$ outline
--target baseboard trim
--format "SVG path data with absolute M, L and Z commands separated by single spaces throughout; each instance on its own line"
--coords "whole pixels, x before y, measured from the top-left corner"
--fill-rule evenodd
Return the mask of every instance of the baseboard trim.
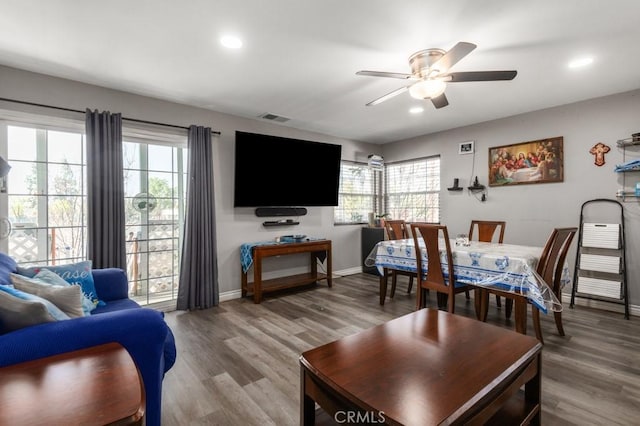
M 241 298 L 242 294 L 241 290 L 239 288 L 238 290 L 234 290 L 225 292 L 219 294 L 219 302 L 223 302 L 235 299 L 237 299 Z
M 575 306 L 581 306 L 604 310 L 624 315 L 624 305 L 599 300 L 576 297 L 575 300 Z M 633 305 L 629 304 L 629 310 L 630 316 L 640 316 L 640 305 Z M 566 300 L 570 300 L 570 295 L 565 299 Z
M 241 289 L 236 289 L 238 290 L 233 290 L 219 293 L 219 302 L 223 302 L 227 301 L 241 298 L 242 294 Z M 338 277 L 357 274 L 362 272 L 362 267 L 355 267 L 337 271 L 333 271 L 333 278 Z
M 355 267 L 341 270 L 337 271 L 334 271 L 334 275 L 340 276 L 344 276 L 358 274 L 363 272 L 362 267 L 358 266 L 360 267 Z

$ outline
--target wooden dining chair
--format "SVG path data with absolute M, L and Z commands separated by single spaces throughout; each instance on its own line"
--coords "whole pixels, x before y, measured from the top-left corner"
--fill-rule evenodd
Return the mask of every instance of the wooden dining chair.
M 440 309 L 447 307 L 448 312 L 455 313 L 455 295 L 463 292 L 469 287 L 465 284 L 459 283 L 455 280 L 452 254 L 448 232 L 446 225 L 411 224 L 414 243 L 417 271 L 417 287 L 416 310 L 426 307 L 426 291 L 432 290 L 437 292 L 437 302 Z M 444 240 L 445 250 L 445 258 L 446 264 L 444 273 L 440 249 L 440 238 Z M 426 248 L 426 272 L 424 268 L 422 247 Z
M 501 244 L 503 243 L 504 234 L 506 225 L 506 221 L 494 221 L 472 220 L 470 226 L 468 237 L 470 241 L 473 240 L 474 232 L 478 235 L 477 241 L 484 242 L 493 242 L 496 235 L 498 235 L 497 242 Z M 495 295 L 497 307 L 501 307 L 501 296 Z M 467 289 L 466 296 L 469 300 L 469 292 Z
M 409 228 L 405 220 L 398 219 L 400 220 L 385 220 L 385 227 L 387 234 L 389 240 L 393 240 L 406 239 L 410 238 Z M 409 282 L 407 290 L 407 293 L 411 293 L 413 285 L 413 281 L 417 274 L 411 272 L 396 270 L 391 271 L 392 284 L 390 296 L 392 298 L 394 297 L 397 281 L 397 275 L 409 276 Z
M 483 242 L 492 242 L 496 234 L 496 230 L 499 231 L 497 242 L 499 243 L 503 243 L 504 234 L 506 225 L 506 221 L 495 221 L 473 220 L 472 219 L 468 236 L 472 241 L 475 230 L 477 229 L 478 236 L 477 240 Z
M 576 227 L 571 228 L 555 228 L 548 240 L 544 248 L 536 271 L 551 288 L 558 301 L 562 304 L 562 276 L 565 260 L 572 241 L 577 231 Z M 562 311 L 554 311 L 554 318 L 558 331 L 561 336 L 565 335 L 562 322 Z M 532 313 L 534 324 L 540 324 L 540 312 L 532 304 Z
M 554 228 L 544 247 L 535 272 L 537 272 L 551 289 L 558 300 L 561 302 L 561 296 L 562 274 L 566 257 L 572 241 L 577 231 L 577 227 L 571 227 L 567 228 Z M 483 311 L 482 318 L 486 318 L 486 311 L 488 294 L 492 293 L 506 297 L 506 304 L 507 318 L 509 318 L 514 301 L 522 304 L 523 300 L 531 305 L 534 328 L 538 340 L 543 343 L 540 321 L 540 311 L 536 306 L 530 303 L 526 295 L 507 292 L 489 287 L 484 288 L 483 297 L 486 299 L 481 303 Z M 562 319 L 561 312 L 554 312 L 554 318 L 558 331 L 561 336 L 565 335 L 562 323 Z M 516 314 L 516 321 L 523 321 L 523 324 L 516 324 L 516 326 L 526 331 L 526 310 L 523 316 L 519 320 Z

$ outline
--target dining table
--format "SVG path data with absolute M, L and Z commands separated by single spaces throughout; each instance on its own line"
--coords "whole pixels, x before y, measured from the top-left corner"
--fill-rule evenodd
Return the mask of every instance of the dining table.
M 535 270 L 543 250 L 543 247 L 488 242 L 466 241 L 462 243 L 457 239 L 449 239 L 452 253 L 453 269 L 456 281 L 472 285 L 477 288 L 494 288 L 526 296 L 527 300 L 545 314 L 551 311 L 562 311 L 562 305 L 550 287 Z M 380 304 L 384 306 L 387 290 L 389 270 L 398 270 L 417 273 L 414 239 L 404 239 L 379 241 L 364 261 L 366 266 L 376 266 L 380 276 Z M 439 243 L 442 267 L 446 279 L 448 279 L 448 269 L 444 238 Z M 568 263 L 564 264 L 561 282 L 562 287 L 571 281 Z M 420 247 L 423 261 L 423 271 L 427 271 L 427 254 L 423 241 Z

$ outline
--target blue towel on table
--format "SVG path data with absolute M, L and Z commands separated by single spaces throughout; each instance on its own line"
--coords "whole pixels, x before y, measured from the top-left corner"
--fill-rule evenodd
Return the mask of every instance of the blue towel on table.
M 274 245 L 279 243 L 272 241 L 265 241 L 261 242 L 245 243 L 240 246 L 240 251 L 242 270 L 246 273 L 251 266 L 253 262 L 253 249 L 255 246 L 266 245 Z

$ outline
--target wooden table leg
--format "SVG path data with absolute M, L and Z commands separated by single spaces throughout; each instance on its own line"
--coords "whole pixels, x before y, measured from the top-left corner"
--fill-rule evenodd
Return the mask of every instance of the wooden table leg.
M 300 424 L 306 426 L 311 426 L 315 425 L 315 403 L 313 399 L 306 395 L 306 373 L 304 367 L 301 367 L 301 371 L 300 394 L 301 405 L 300 406 Z
M 527 303 L 524 297 L 518 297 L 514 299 L 515 323 L 516 332 L 527 335 Z
M 316 252 L 311 252 L 310 255 L 310 261 L 311 271 L 310 271 L 312 276 L 316 281 L 316 283 L 318 278 L 317 269 L 317 265 L 318 257 Z
M 380 305 L 384 305 L 387 291 L 387 289 L 388 269 L 384 268 L 383 270 L 383 274 L 381 275 L 379 279 Z
M 488 311 L 489 297 L 489 293 L 485 288 L 474 287 L 474 303 L 477 319 L 485 323 L 487 317 Z
M 540 352 L 538 354 L 533 362 L 537 364 L 536 375 L 529 381 L 525 385 L 525 400 L 528 406 L 534 406 L 538 405 L 538 410 L 535 416 L 531 420 L 530 425 L 541 425 L 541 376 L 542 374 L 541 369 L 542 365 Z
M 244 271 L 241 264 L 241 289 L 242 297 L 246 297 L 247 293 L 247 289 L 248 285 L 247 280 L 247 272 Z
M 331 243 L 330 241 L 328 246 L 327 253 L 327 283 L 329 288 L 333 287 L 332 286 L 332 252 Z
M 262 297 L 262 260 L 261 256 L 256 256 L 254 260 L 254 271 L 253 294 L 254 304 L 260 304 Z

